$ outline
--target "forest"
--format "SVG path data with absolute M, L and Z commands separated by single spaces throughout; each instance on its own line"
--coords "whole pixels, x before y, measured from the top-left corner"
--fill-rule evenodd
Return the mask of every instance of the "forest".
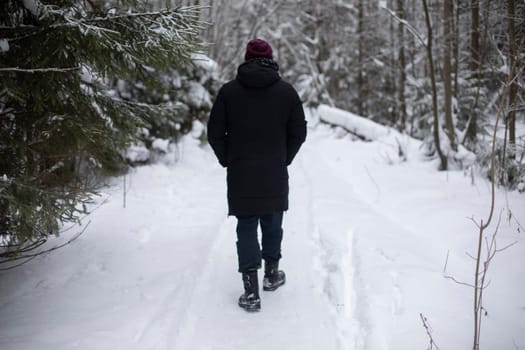
M 283 76 L 295 84 L 307 104 L 326 104 L 347 110 L 426 141 L 429 156 L 439 156 L 441 170 L 462 165 L 465 151 L 474 152 L 479 163 L 487 162 L 486 136 L 491 132 L 501 98 L 505 99 L 504 113 L 505 135 L 499 149 L 502 169 L 498 180 L 509 186 L 516 186 L 522 178 L 523 141 L 516 138 L 516 120 L 523 121 L 523 76 L 525 7 L 523 3 L 511 1 L 325 1 L 270 1 L 260 2 L 244 1 L 232 2 L 216 0 L 208 3 L 213 26 L 208 28 L 205 39 L 212 44 L 209 55 L 217 61 L 224 79 L 233 76 L 238 62 L 234 60 L 247 38 L 260 36 L 268 39 L 275 45 Z
M 200 122 L 205 123 L 219 85 L 235 77 L 237 66 L 242 63 L 245 46 L 250 38 L 261 37 L 271 43 L 282 77 L 296 87 L 306 107 L 325 105 L 341 108 L 423 141 L 426 157 L 439 160 L 438 170 L 462 169 L 467 173 L 490 177 L 490 154 L 494 153 L 497 167 L 493 181 L 509 189 L 525 189 L 525 97 L 524 90 L 525 2 L 512 0 L 382 0 L 378 1 L 248 0 L 145 1 L 127 0 L 4 0 L 0 6 L 0 253 L 1 262 L 24 261 L 52 235 L 57 235 L 85 214 L 108 176 L 125 174 L 129 167 L 153 162 Z M 498 122 L 498 136 L 494 152 L 491 151 L 491 133 Z M 404 144 L 399 144 L 399 154 L 404 153 Z

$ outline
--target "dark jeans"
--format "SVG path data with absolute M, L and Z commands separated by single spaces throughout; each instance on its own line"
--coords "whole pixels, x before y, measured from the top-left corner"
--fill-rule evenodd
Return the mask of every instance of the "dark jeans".
M 279 260 L 281 257 L 281 244 L 283 233 L 282 226 L 283 212 L 277 212 L 272 214 L 248 216 L 237 216 L 238 221 L 237 226 L 237 250 L 238 256 L 239 272 L 247 272 L 251 270 L 255 270 L 261 268 L 261 258 L 268 260 Z M 259 222 L 260 222 L 262 234 L 262 253 L 260 248 L 257 233 Z

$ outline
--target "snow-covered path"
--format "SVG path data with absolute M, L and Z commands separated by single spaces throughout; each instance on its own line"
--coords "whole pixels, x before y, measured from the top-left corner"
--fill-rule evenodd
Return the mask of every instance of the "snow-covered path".
M 176 349 L 266 349 L 270 348 L 301 349 L 337 348 L 333 321 L 314 283 L 316 276 L 312 269 L 315 253 L 309 237 L 312 233 L 304 219 L 309 217 L 308 191 L 298 191 L 298 207 L 295 215 L 291 214 L 286 217 L 286 240 L 284 254 L 291 257 L 282 265 L 288 273 L 287 287 L 274 292 L 262 292 L 262 311 L 257 314 L 249 314 L 237 307 L 236 302 L 241 290 L 240 275 L 236 273 L 235 233 L 235 219 L 226 220 L 220 228 L 204 268 L 201 272 L 201 278 L 188 303 L 188 315 L 182 327 L 178 328 L 174 343 Z M 306 189 L 305 184 L 301 184 L 300 189 Z
M 427 347 L 427 338 L 418 315 L 423 312 L 433 327 L 435 340 L 442 349 L 462 349 L 470 347 L 471 291 L 444 278 L 443 265 L 449 254 L 446 274 L 469 281 L 473 266 L 465 251 L 473 251 L 476 230 L 467 218 L 486 216 L 488 189 L 482 180 L 475 186 L 460 172 L 436 173 L 431 165 L 415 159 L 392 166 L 396 161 L 388 144 L 352 142 L 347 138 L 339 139 L 327 127 L 310 130 L 308 140 L 290 170 L 291 191 L 290 210 L 285 216 L 282 268 L 287 272 L 287 285 L 274 292 L 262 292 L 262 311 L 254 314 L 245 313 L 236 304 L 242 289 L 240 275 L 236 272 L 235 219 L 226 216 L 225 176 L 208 147 L 198 148 L 194 139 L 185 139 L 179 163 L 138 168 L 128 179 L 131 184 L 124 209 L 118 183 L 107 192 L 107 202 L 90 216 L 91 223 L 86 233 L 68 247 L 38 259 L 17 270 L 0 274 L 0 348 L 4 350 L 37 349 L 145 349 L 172 350 L 215 349 L 419 349 Z M 499 255 L 491 267 L 493 284 L 485 296 L 489 315 L 484 324 L 484 343 L 488 349 L 524 347 L 525 307 L 520 291 L 525 287 L 525 240 L 512 220 L 500 226 L 501 246 L 514 241 L 519 243 Z M 525 223 L 525 202 L 522 195 L 510 193 L 506 198 L 517 220 Z M 505 202 L 504 193 L 499 193 L 498 211 Z

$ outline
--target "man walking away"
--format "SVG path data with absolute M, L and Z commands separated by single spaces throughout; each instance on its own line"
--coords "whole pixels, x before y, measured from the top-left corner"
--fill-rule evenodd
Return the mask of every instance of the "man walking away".
M 245 54 L 245 62 L 239 66 L 236 78 L 222 86 L 211 111 L 208 124 L 208 140 L 222 166 L 227 168 L 227 192 L 229 215 L 235 215 L 238 219 L 237 230 L 238 271 L 242 273 L 244 292 L 240 297 L 238 302 L 239 306 L 248 311 L 260 311 L 260 302 L 257 271 L 261 266 L 261 259 L 265 260 L 265 271 L 262 290 L 272 291 L 285 284 L 285 273 L 278 268 L 281 252 L 283 210 L 288 210 L 288 175 L 287 166 L 290 165 L 306 137 L 306 123 L 301 101 L 295 89 L 288 83 L 281 80 L 271 47 L 265 40 L 254 39 L 248 42 Z M 262 234 L 262 252 L 259 245 L 257 230 L 260 223 Z

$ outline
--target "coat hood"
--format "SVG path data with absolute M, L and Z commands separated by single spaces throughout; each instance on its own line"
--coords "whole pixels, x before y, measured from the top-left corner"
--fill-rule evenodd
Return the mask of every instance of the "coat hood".
M 238 69 L 236 80 L 240 82 L 243 86 L 255 88 L 261 88 L 269 86 L 281 79 L 277 70 L 279 66 L 275 65 L 277 69 L 269 65 L 264 65 L 259 62 L 255 60 L 250 60 L 241 64 Z

